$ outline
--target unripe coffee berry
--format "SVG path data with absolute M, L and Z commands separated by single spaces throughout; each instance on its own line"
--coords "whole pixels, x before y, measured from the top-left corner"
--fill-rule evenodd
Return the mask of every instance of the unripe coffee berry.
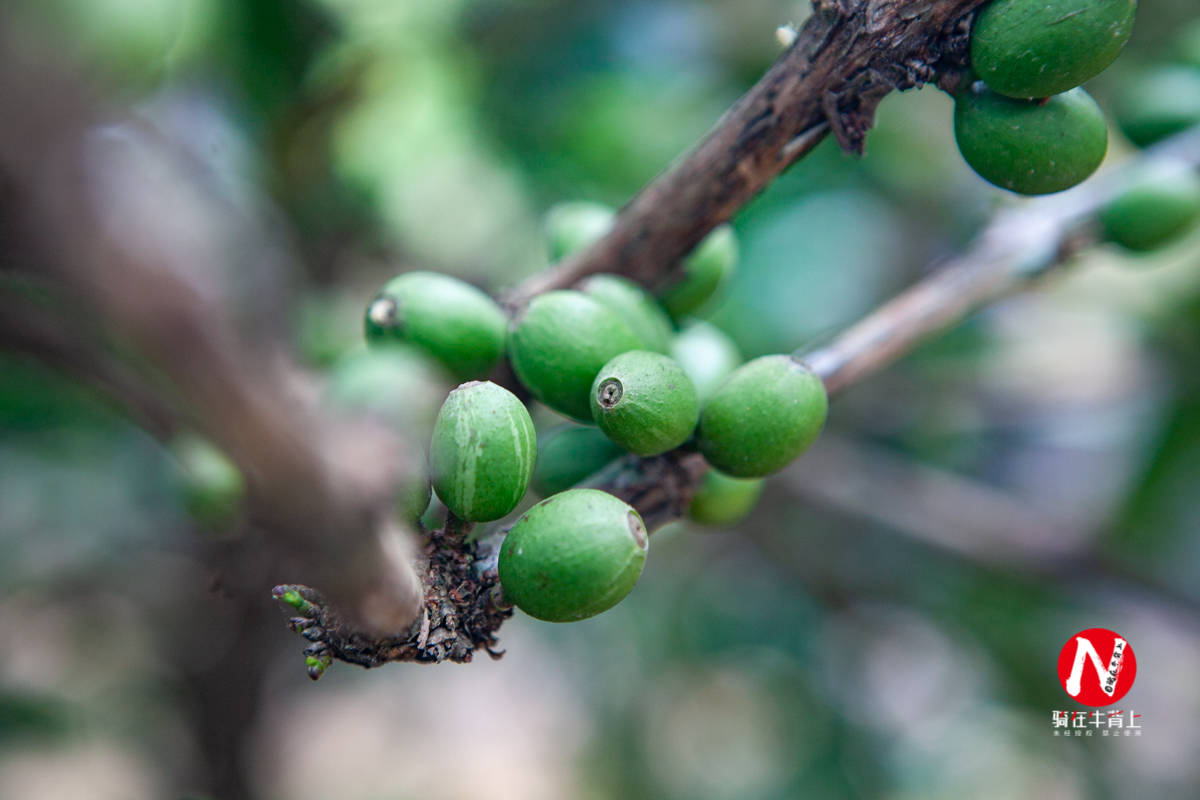
M 499 306 L 482 291 L 458 279 L 436 273 L 419 271 L 402 274 L 386 284 L 367 309 L 365 320 L 365 334 L 369 344 L 376 345 L 399 341 L 413 343 L 441 362 L 459 381 L 486 376 L 503 355 L 507 320 Z
M 772 355 L 753 360 L 734 371 L 707 401 L 701 413 L 697 438 L 701 452 L 711 465 L 733 477 L 762 477 L 782 469 L 809 447 L 819 434 L 827 413 L 827 397 L 822 381 L 800 361 L 785 355 Z
M 643 350 L 634 350 L 615 357 L 600 369 L 592 385 L 591 396 L 592 416 L 599 428 L 616 443 L 639 456 L 657 455 L 679 446 L 690 437 L 696 426 L 699 414 L 699 407 L 694 387 L 681 367 L 667 356 Z
M 327 405 L 340 412 L 372 419 L 386 426 L 409 442 L 427 442 L 439 409 L 438 399 L 445 393 L 446 375 L 432 360 L 413 348 L 398 345 L 377 350 L 362 350 L 348 354 L 339 360 L 331 371 L 324 398 Z M 407 523 L 415 523 L 429 504 L 431 491 L 430 479 L 425 469 L 424 454 L 419 453 L 419 464 L 412 464 L 396 488 L 396 512 Z
M 697 489 L 688 508 L 688 515 L 694 521 L 705 525 L 720 526 L 732 525 L 746 517 L 753 509 L 762 493 L 765 482 L 760 478 L 737 478 L 726 475 L 715 469 L 710 469 Z
M 506 389 L 489 382 L 470 382 L 460 386 L 448 395 L 435 423 L 429 456 L 433 484 L 439 497 L 456 516 L 466 521 L 488 521 L 498 519 L 512 511 L 524 495 L 530 480 L 536 456 L 536 434 L 528 411 L 518 398 Z
M 200 524 L 215 531 L 225 531 L 231 527 L 240 513 L 245 494 L 245 484 L 240 470 L 222 451 L 205 439 L 190 435 L 181 435 L 171 442 L 170 450 L 179 466 L 180 494 L 187 512 Z
M 972 69 L 995 91 L 1013 98 L 1041 98 L 1064 92 L 1080 85 L 1106 69 L 1117 57 L 1132 33 L 1137 0 L 992 0 L 980 10 L 972 29 L 970 48 Z
M 566 622 L 586 619 L 613 607 L 633 589 L 644 567 L 648 544 L 645 526 L 635 509 L 608 493 L 592 489 L 570 489 L 537 503 L 521 517 L 506 536 L 499 555 L 498 570 L 505 599 L 535 618 L 553 622 Z
M 1171 54 L 1174 61 L 1200 70 L 1200 16 L 1185 24 L 1183 28 L 1174 38 Z
M 687 324 L 673 340 L 669 353 L 690 378 L 696 390 L 698 399 L 703 402 L 731 372 L 743 363 L 743 358 L 737 346 L 725 332 L 708 322 L 697 320 Z
M 995 185 L 1021 194 L 1036 195 L 1052 193 L 1072 187 L 1090 176 L 1103 160 L 1107 147 L 1107 129 L 1103 115 L 1093 99 L 1081 88 L 1048 98 L 1044 103 L 1008 98 L 977 84 L 958 93 L 955 108 L 955 137 L 960 151 L 967 163 L 982 177 Z
M 1150 170 L 1139 176 L 1119 195 L 1100 212 L 1099 219 L 1106 239 L 1133 251 L 1144 252 L 1163 246 L 1184 233 L 1200 219 L 1200 177 L 1185 165 L 1171 164 Z
M 715 228 L 693 251 L 683 262 L 683 278 L 662 294 L 662 303 L 676 320 L 694 312 L 706 304 L 728 280 L 734 272 L 738 256 L 737 240 L 732 227 L 726 224 Z
M 578 421 L 591 422 L 589 396 L 592 382 L 598 370 L 614 356 L 642 347 L 639 338 L 622 319 L 596 300 L 579 291 L 549 291 L 534 298 L 512 321 L 508 337 L 509 357 L 517 377 L 533 396 L 551 408 Z
M 397 516 L 402 520 L 410 524 L 416 525 L 428 508 L 432 499 L 432 486 L 429 476 L 422 470 L 419 474 L 411 476 L 406 480 L 402 482 L 397 492 L 395 507 Z
M 376 419 L 406 438 L 424 441 L 429 435 L 449 380 L 445 372 L 432 360 L 414 348 L 396 346 L 375 350 L 360 349 L 343 356 L 331 369 L 323 400 L 330 408 Z
M 1114 117 L 1118 126 L 1128 139 L 1140 147 L 1147 147 L 1160 140 L 1200 123 L 1200 68 L 1171 65 L 1158 67 L 1134 74 L 1124 81 L 1116 95 L 1113 106 Z
M 674 330 L 670 318 L 657 300 L 641 287 L 629 279 L 617 275 L 599 274 L 587 278 L 579 284 L 579 289 L 604 305 L 623 319 L 641 340 L 643 349 L 661 353 L 667 352 Z
M 567 424 L 554 428 L 539 437 L 537 457 L 532 479 L 531 486 L 536 493 L 545 498 L 574 486 L 625 454 L 624 450 L 595 427 Z
M 554 262 L 585 248 L 606 234 L 612 226 L 616 216 L 614 210 L 602 204 L 584 201 L 574 201 L 556 204 L 545 214 L 544 225 L 550 259 Z

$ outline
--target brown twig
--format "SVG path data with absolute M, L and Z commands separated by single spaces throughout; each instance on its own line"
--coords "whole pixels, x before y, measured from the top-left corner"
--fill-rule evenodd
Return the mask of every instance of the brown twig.
M 831 131 L 846 151 L 860 153 L 878 103 L 891 91 L 911 88 L 960 70 L 964 62 L 970 13 L 986 0 L 863 0 L 841 3 L 819 0 L 795 40 L 757 84 L 733 105 L 694 150 L 649 184 L 623 208 L 609 234 L 553 269 L 529 278 L 510 294 L 507 302 L 516 306 L 545 291 L 570 287 L 588 275 L 600 272 L 620 273 L 652 289 L 660 289 L 674 278 L 676 265 L 708 232 L 734 215 L 778 175 L 810 151 Z
M 1127 184 L 1131 174 L 1156 164 L 1159 171 L 1193 169 L 1200 164 L 1200 127 L 1180 135 L 1120 167 L 1088 181 L 1070 192 L 1013 206 L 999 213 L 969 249 L 856 323 L 825 346 L 800 356 L 822 379 L 831 396 L 897 360 L 925 339 L 962 319 L 975 310 L 1020 288 L 1052 268 L 1067 263 L 1072 255 L 1096 242 L 1095 226 L 1090 223 L 1095 213 Z

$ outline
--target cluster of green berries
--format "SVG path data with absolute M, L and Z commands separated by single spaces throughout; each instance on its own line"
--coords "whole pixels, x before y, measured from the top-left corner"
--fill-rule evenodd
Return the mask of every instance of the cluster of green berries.
M 1200 23 L 1200 18 L 1183 30 L 1167 48 L 1162 62 L 1135 71 L 1120 88 L 1114 101 L 1114 115 L 1118 126 L 1128 139 L 1138 147 L 1147 147 L 1165 138 L 1200 124 Z M 1157 249 L 1183 234 L 1200 220 L 1200 176 L 1186 165 L 1159 161 L 1143 169 L 1123 192 L 1103 209 L 1099 216 L 1100 229 L 1106 239 L 1135 253 Z
M 418 350 L 463 382 L 446 397 L 429 429 L 428 480 L 405 488 L 400 506 L 410 521 L 420 516 L 432 490 L 456 518 L 470 522 L 496 521 L 515 511 L 531 485 L 544 499 L 525 512 L 509 530 L 499 555 L 498 570 L 505 598 L 534 617 L 554 621 L 580 620 L 608 609 L 628 594 L 641 574 L 649 544 L 645 523 L 634 509 L 616 496 L 578 485 L 627 453 L 648 458 L 684 446 L 697 448 L 712 467 L 691 506 L 698 522 L 724 526 L 750 512 L 762 488 L 762 477 L 783 468 L 811 444 L 823 426 L 828 402 L 821 381 L 802 363 L 784 354 L 743 363 L 736 347 L 716 327 L 686 318 L 707 303 L 727 279 L 736 264 L 736 240 L 726 225 L 707 237 L 685 261 L 680 281 L 658 298 L 619 275 L 594 275 L 573 289 L 542 293 L 509 314 L 484 293 L 454 278 L 427 272 L 406 273 L 387 283 L 365 311 L 365 333 L 370 349 L 332 383 L 347 397 L 375 398 L 392 423 L 411 431 L 414 411 L 395 399 L 413 394 L 388 383 L 390 368 L 374 358 L 410 358 Z M 546 218 L 551 258 L 562 258 L 592 243 L 607 231 L 615 216 L 609 208 L 575 202 L 554 208 Z M 514 393 L 486 379 L 505 357 L 528 395 L 572 421 L 538 437 L 528 408 Z
M 1107 125 L 1098 105 L 1079 85 L 1105 70 L 1118 57 L 1133 29 L 1137 0 L 994 0 L 981 10 L 972 28 L 970 46 L 971 68 L 980 81 L 968 82 L 955 99 L 955 132 L 959 150 L 972 168 L 992 184 L 1023 194 L 1046 194 L 1072 187 L 1093 173 L 1107 151 Z M 1180 34 L 1165 63 L 1141 71 L 1125 84 L 1114 103 L 1117 125 L 1136 146 L 1144 147 L 1200 123 L 1200 20 Z M 1126 190 L 1099 214 L 1098 224 L 1104 239 L 1139 253 L 1155 249 L 1184 233 L 1200 218 L 1200 179 L 1193 170 L 1159 163 L 1143 171 Z
M 1137 0 L 993 0 L 980 11 L 971 30 L 970 52 L 971 66 L 980 81 L 968 81 L 956 98 L 954 124 L 956 142 L 965 160 L 981 177 L 998 186 L 1021 194 L 1038 195 L 1061 191 L 1080 183 L 1097 169 L 1107 152 L 1107 127 L 1101 109 L 1080 85 L 1106 69 L 1118 56 L 1132 32 Z

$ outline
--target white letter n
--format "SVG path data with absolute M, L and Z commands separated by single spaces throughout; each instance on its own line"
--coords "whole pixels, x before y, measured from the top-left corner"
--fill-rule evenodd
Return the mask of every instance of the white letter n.
M 1076 637 L 1077 647 L 1071 672 L 1066 682 L 1065 689 L 1072 698 L 1076 696 L 1081 692 L 1082 674 L 1086 657 L 1090 660 L 1095 670 L 1100 687 L 1105 693 L 1111 695 L 1115 690 L 1115 678 L 1111 687 L 1104 686 L 1104 676 L 1112 670 L 1119 668 L 1124 643 L 1119 637 L 1114 640 L 1114 656 L 1108 670 L 1104 667 L 1096 650 L 1088 639 L 1081 637 Z

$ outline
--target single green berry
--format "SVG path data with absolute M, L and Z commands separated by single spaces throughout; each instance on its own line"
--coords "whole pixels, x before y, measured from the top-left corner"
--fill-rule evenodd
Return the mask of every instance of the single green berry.
M 710 469 L 697 489 L 688 508 L 688 515 L 694 521 L 705 525 L 728 526 L 739 522 L 752 511 L 762 493 L 765 482 L 760 478 L 737 478 L 726 475 L 715 469 Z
M 644 522 L 632 507 L 610 494 L 594 489 L 569 489 L 536 504 L 521 517 L 506 536 L 499 555 L 498 571 L 505 599 L 535 618 L 555 622 L 577 621 L 593 616 L 613 607 L 631 591 L 643 570 L 648 544 Z
M 644 349 L 662 353 L 667 353 L 674 330 L 670 318 L 657 300 L 641 287 L 629 279 L 617 275 L 599 274 L 585 279 L 579 286 L 580 290 L 597 300 L 623 319 L 641 340 Z
M 1128 139 L 1139 147 L 1145 147 L 1200 123 L 1200 69 L 1186 66 L 1168 65 L 1146 70 L 1133 75 L 1121 84 L 1114 100 L 1113 113 L 1118 126 Z
M 1200 70 L 1200 16 L 1185 25 L 1181 31 L 1174 38 L 1171 54 L 1175 61 Z
M 701 412 L 698 434 L 699 447 L 706 460 L 713 466 L 733 477 L 763 477 L 785 467 L 811 445 L 821 431 L 827 412 L 827 396 L 821 380 L 800 361 L 785 355 L 773 355 L 752 360 L 733 372 L 708 400 Z
M 1013 98 L 1043 98 L 1070 90 L 1099 74 L 1116 59 L 1131 35 L 1137 6 L 1137 0 L 991 0 L 978 13 L 972 29 L 970 45 L 971 66 L 979 77 L 994 91 Z
M 360 299 L 344 291 L 313 292 L 304 296 L 296 310 L 296 317 L 293 326 L 296 338 L 296 350 L 312 365 L 326 368 L 332 366 L 340 358 L 362 344 L 362 340 L 354 328 L 345 324 L 347 318 L 361 312 Z
M 669 353 L 683 369 L 694 385 L 699 399 L 702 403 L 731 372 L 743 363 L 741 352 L 731 338 L 719 328 L 707 322 L 696 320 L 687 324 L 673 340 Z
M 572 487 L 595 473 L 623 455 L 625 451 L 595 427 L 566 424 L 552 429 L 539 438 L 537 458 L 530 487 L 539 495 L 546 498 Z
M 612 226 L 616 216 L 614 210 L 602 204 L 584 201 L 574 201 L 556 204 L 545 214 L 544 225 L 550 259 L 554 262 L 585 248 L 606 234 Z
M 518 398 L 507 390 L 490 382 L 468 382 L 452 391 L 443 405 L 435 424 L 430 447 L 429 460 L 433 483 L 439 497 L 456 516 L 466 521 L 488 521 L 498 519 L 512 511 L 524 496 L 530 480 L 536 456 L 536 434 L 528 411 Z
M 396 346 L 375 350 L 360 349 L 347 354 L 337 361 L 329 373 L 323 399 L 327 406 L 340 411 L 364 415 L 386 425 L 406 438 L 424 440 L 428 436 L 450 379 L 440 366 L 415 348 Z
M 1106 239 L 1134 251 L 1150 251 L 1162 246 L 1184 233 L 1200 219 L 1200 178 L 1185 165 L 1171 164 L 1147 172 L 1139 177 L 1100 212 L 1099 219 Z
M 1074 89 L 1039 102 L 1009 99 L 978 84 L 959 93 L 955 107 L 955 138 L 962 156 L 979 175 L 995 185 L 1021 194 L 1036 195 L 1058 192 L 1082 182 L 1101 164 L 1107 149 L 1107 130 L 1103 114 L 1093 99 L 1083 89 Z
M 534 397 L 560 413 L 582 422 L 591 422 L 589 398 L 592 381 L 601 367 L 617 354 L 641 348 L 641 341 L 627 323 L 600 302 L 578 291 L 552 291 L 537 296 L 512 320 L 509 335 L 509 355 L 515 374 Z
M 460 381 L 486 376 L 503 355 L 507 320 L 499 306 L 482 291 L 458 279 L 436 273 L 418 271 L 403 274 L 388 282 L 367 308 L 365 319 L 365 334 L 369 344 L 376 345 L 400 341 L 417 345 L 443 364 Z
M 432 490 L 431 481 L 428 475 L 422 471 L 418 474 L 410 477 L 401 483 L 396 496 L 396 512 L 400 519 L 412 525 L 417 525 L 429 506 L 432 498 Z
M 446 377 L 438 366 L 420 352 L 402 345 L 375 350 L 363 350 L 349 354 L 338 361 L 331 372 L 325 395 L 325 402 L 338 411 L 364 415 L 391 429 L 410 443 L 428 441 L 439 407 L 438 400 L 445 392 Z M 400 518 L 410 524 L 415 523 L 429 504 L 431 488 L 423 457 L 410 465 L 410 472 L 396 487 L 396 511 Z
M 240 513 L 245 496 L 245 484 L 240 470 L 224 453 L 208 441 L 192 435 L 180 435 L 171 442 L 170 450 L 180 468 L 180 491 L 184 506 L 189 514 L 202 525 L 215 531 L 226 530 L 233 525 Z
M 683 369 L 668 356 L 643 350 L 634 350 L 615 357 L 601 368 L 592 384 L 591 395 L 592 416 L 599 428 L 616 443 L 639 456 L 657 455 L 683 444 L 695 430 L 699 415 L 699 407 L 695 389 Z
M 685 260 L 683 266 L 683 279 L 663 292 L 662 303 L 676 320 L 695 312 L 706 304 L 731 277 L 737 264 L 738 252 L 736 237 L 731 226 L 726 224 L 716 228 L 701 242 Z

